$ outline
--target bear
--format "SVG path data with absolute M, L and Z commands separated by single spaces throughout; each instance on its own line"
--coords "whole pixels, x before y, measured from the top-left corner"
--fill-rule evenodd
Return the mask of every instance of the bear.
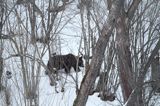
M 71 67 L 73 67 L 76 72 L 79 72 L 80 71 L 79 67 L 84 67 L 82 56 L 80 57 L 74 55 L 70 53 L 69 54 L 63 55 L 55 55 L 57 54 L 52 55 L 50 59 L 48 61 L 47 66 L 48 70 L 52 73 L 55 73 L 56 74 L 58 70 L 63 69 L 66 71 L 64 72 L 68 74 L 69 72 L 70 74 Z M 48 73 L 46 70 L 45 74 L 47 75 Z

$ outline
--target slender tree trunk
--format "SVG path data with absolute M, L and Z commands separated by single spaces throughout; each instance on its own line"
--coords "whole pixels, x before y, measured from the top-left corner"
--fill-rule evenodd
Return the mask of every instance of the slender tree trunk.
M 3 69 L 3 56 L 2 58 L 3 48 L 2 35 L 3 22 L 4 12 L 3 0 L 0 0 L 0 91 L 1 91 L 3 87 L 2 84 L 1 77 L 2 79 Z

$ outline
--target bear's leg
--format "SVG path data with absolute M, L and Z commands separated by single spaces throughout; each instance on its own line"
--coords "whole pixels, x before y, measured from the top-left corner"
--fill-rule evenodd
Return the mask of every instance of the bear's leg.
M 79 66 L 78 69 L 75 65 L 74 68 L 75 72 L 80 72 Z
M 67 67 L 65 67 L 65 71 L 67 74 L 71 72 L 70 71 L 71 67 L 69 66 Z

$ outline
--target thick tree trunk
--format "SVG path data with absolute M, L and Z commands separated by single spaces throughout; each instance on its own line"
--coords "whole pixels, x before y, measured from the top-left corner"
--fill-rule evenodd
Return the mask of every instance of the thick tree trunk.
M 122 7 L 122 5 L 121 4 L 125 1 L 121 0 L 115 0 L 112 5 L 110 13 L 109 13 L 107 22 L 105 23 L 103 28 L 102 31 L 102 35 L 100 36 L 99 37 L 98 41 L 97 41 L 95 49 L 93 55 L 90 65 L 89 69 L 85 75 L 82 82 L 80 87 L 80 91 L 78 93 L 77 97 L 74 102 L 74 106 L 85 106 L 86 103 L 88 98 L 89 92 L 95 81 L 98 74 L 100 70 L 104 54 L 108 41 L 114 27 L 114 24 L 117 18 L 120 13 L 120 11 Z
M 133 78 L 134 73 L 132 71 L 131 57 L 131 53 L 129 47 L 130 47 L 129 40 L 129 35 L 128 28 L 125 22 L 126 18 L 123 10 L 122 16 L 121 16 L 117 19 L 116 32 L 117 30 L 116 43 L 117 45 L 116 46 L 118 58 L 118 63 L 119 65 L 118 70 L 120 74 L 120 78 L 121 82 L 122 92 L 124 99 L 124 101 L 127 101 L 131 93 L 134 86 L 134 76 Z
M 107 42 L 109 38 L 109 36 L 103 36 L 101 37 L 100 37 L 97 43 L 96 49 L 96 53 L 93 55 L 93 59 L 91 60 L 91 64 L 89 68 L 89 69 L 84 77 L 82 82 L 81 84 L 80 91 L 79 91 L 76 99 L 74 103 L 74 106 L 85 106 L 85 105 L 87 101 L 89 92 L 91 88 L 94 83 L 97 76 L 101 67 L 102 60 L 104 53 L 107 43 Z

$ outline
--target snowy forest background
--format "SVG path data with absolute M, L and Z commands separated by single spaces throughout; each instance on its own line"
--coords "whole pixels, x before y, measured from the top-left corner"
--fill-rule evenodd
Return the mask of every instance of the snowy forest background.
M 0 0 L 0 81 L 0 105 L 3 106 L 86 106 L 160 106 L 160 49 L 160 0 Z M 76 72 L 72 69 L 71 73 L 67 74 L 61 69 L 58 75 L 59 79 L 56 86 L 50 86 L 50 78 L 44 73 L 47 69 L 47 62 L 53 53 L 60 54 L 66 54 L 71 53 L 77 56 L 82 56 L 86 67 L 80 68 L 82 72 Z

